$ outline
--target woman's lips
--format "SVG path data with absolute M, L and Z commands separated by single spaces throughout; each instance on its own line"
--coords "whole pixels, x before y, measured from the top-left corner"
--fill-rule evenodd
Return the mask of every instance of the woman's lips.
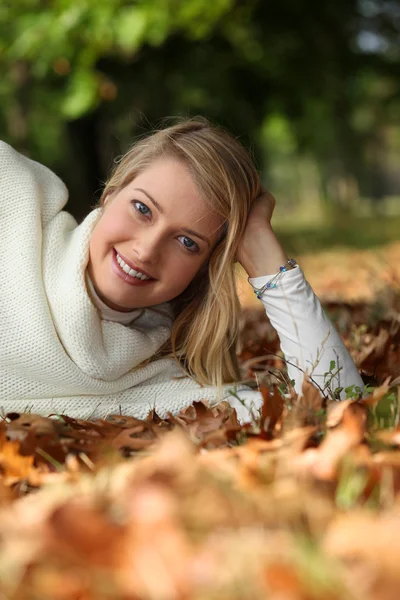
M 127 259 L 124 255 L 119 253 L 114 247 L 113 249 L 114 253 L 119 255 L 122 260 L 132 269 L 145 275 L 153 279 L 152 275 L 143 270 L 143 269 L 136 266 Z
M 112 256 L 112 268 L 115 273 L 124 281 L 129 284 L 135 286 L 144 286 L 150 284 L 156 280 L 154 278 L 147 280 L 142 280 L 130 275 L 124 271 L 119 264 L 116 257 L 117 254 L 115 249 L 113 249 Z M 142 271 L 139 271 L 146 275 L 148 275 Z M 138 271 L 140 269 L 134 269 Z

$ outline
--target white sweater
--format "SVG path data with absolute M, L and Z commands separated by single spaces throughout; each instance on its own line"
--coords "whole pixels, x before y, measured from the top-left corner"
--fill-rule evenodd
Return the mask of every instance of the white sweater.
M 157 307 L 147 309 L 128 325 L 102 315 L 96 306 L 85 279 L 90 235 L 100 213 L 99 209 L 93 210 L 79 226 L 70 214 L 62 210 L 67 201 L 67 191 L 63 183 L 47 168 L 22 156 L 6 144 L 0 142 L 0 268 L 0 406 L 3 413 L 28 410 L 45 415 L 55 412 L 83 418 L 100 417 L 120 411 L 143 419 L 153 407 L 163 417 L 170 411 L 174 413 L 202 397 L 214 402 L 217 396 L 215 388 L 202 386 L 183 376 L 180 367 L 171 359 L 161 359 L 136 369 L 140 363 L 152 357 L 170 335 L 171 319 L 167 311 L 160 315 Z M 329 328 L 331 333 L 316 371 L 321 376 L 337 350 L 343 365 L 341 385 L 362 384 L 354 365 L 336 332 L 326 317 L 299 268 L 284 274 L 285 285 L 269 292 L 264 299 L 268 314 L 280 337 L 283 351 L 289 359 L 307 368 L 307 360 L 313 360 Z M 253 392 L 241 392 L 248 395 L 247 402 L 261 403 L 259 395 Z M 246 412 L 239 403 L 240 418 L 245 418 Z M 291 377 L 300 381 L 298 372 L 289 371 Z

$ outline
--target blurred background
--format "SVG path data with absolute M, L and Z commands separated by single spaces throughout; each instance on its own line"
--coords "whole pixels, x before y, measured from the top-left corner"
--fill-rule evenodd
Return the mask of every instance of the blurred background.
M 390 245 L 389 256 L 382 249 L 378 272 L 389 262 L 400 262 L 394 242 L 400 235 L 400 2 L 393 0 L 277 0 L 0 0 L 0 137 L 24 153 L 54 170 L 66 183 L 70 191 L 69 209 L 80 221 L 97 199 L 115 157 L 126 150 L 138 136 L 159 125 L 163 117 L 204 115 L 229 129 L 252 151 L 265 184 L 278 199 L 274 224 L 288 252 L 314 260 L 334 249 L 335 256 L 311 267 L 316 277 L 327 266 L 342 264 L 349 273 L 363 262 L 359 254 L 349 255 L 349 250 L 381 249 Z M 359 291 L 358 283 L 350 276 L 355 296 Z M 365 286 L 375 274 L 367 274 Z

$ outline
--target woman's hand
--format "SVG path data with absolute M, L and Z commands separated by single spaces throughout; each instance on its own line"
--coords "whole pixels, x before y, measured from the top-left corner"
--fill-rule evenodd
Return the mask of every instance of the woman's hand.
M 239 245 L 237 255 L 237 259 L 250 277 L 257 277 L 263 275 L 267 275 L 276 273 L 281 265 L 287 261 L 287 256 L 283 250 L 271 226 L 271 220 L 275 205 L 275 198 L 268 192 L 262 188 L 262 192 L 254 202 L 249 214 L 245 231 Z
M 275 207 L 276 201 L 274 196 L 264 188 L 262 186 L 260 194 L 253 204 L 248 217 L 247 226 L 251 227 L 257 224 L 258 226 L 261 222 L 266 221 L 270 224 L 271 219 Z

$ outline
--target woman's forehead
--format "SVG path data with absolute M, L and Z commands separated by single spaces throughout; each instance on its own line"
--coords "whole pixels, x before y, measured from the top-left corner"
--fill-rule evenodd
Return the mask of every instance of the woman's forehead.
M 204 198 L 189 170 L 182 162 L 172 158 L 160 158 L 151 164 L 134 178 L 127 186 L 126 191 L 130 195 L 135 194 L 141 201 L 150 201 L 150 207 L 155 209 L 166 217 L 171 218 L 177 218 L 205 224 L 206 227 L 219 228 L 224 221 Z

